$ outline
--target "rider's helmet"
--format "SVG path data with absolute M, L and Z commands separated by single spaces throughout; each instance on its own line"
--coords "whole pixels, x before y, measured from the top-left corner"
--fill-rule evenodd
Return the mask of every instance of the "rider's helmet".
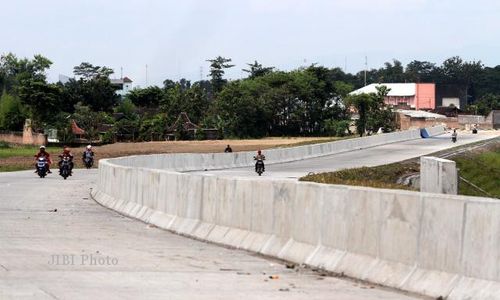
M 87 145 L 86 149 L 89 150 L 91 150 L 92 146 L 91 145 Z
M 42 145 L 38 148 L 41 150 L 45 150 L 46 149 L 44 145 Z
M 259 150 L 257 151 L 258 155 L 261 155 L 261 150 Z

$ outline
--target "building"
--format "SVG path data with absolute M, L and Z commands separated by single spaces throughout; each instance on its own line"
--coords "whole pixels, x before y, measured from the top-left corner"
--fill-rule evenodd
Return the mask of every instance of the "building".
M 126 77 L 124 77 L 120 79 L 110 79 L 112 86 L 116 88 L 116 94 L 121 96 L 125 96 L 128 92 L 132 90 L 132 82 L 133 82 L 130 78 Z
M 436 87 L 434 83 L 383 83 L 381 84 L 371 84 L 350 93 L 350 95 L 357 95 L 362 94 L 377 93 L 377 87 L 386 86 L 389 90 L 388 94 L 385 98 L 384 101 L 387 105 L 405 107 L 418 110 L 421 109 L 434 109 L 436 106 Z
M 464 109 L 468 103 L 467 102 L 467 91 L 466 87 L 461 85 L 455 84 L 438 84 L 436 87 L 436 107 L 448 107 L 453 106 L 459 109 Z
M 405 130 L 419 128 L 424 128 L 433 126 L 446 124 L 448 119 L 445 115 L 442 115 L 425 111 L 415 110 L 409 110 L 398 109 L 396 112 L 396 122 L 400 130 Z

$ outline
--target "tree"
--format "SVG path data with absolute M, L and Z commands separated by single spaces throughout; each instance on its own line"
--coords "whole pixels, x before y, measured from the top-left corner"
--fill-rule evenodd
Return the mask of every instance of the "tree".
M 96 66 L 95 66 L 87 62 L 83 62 L 79 65 L 74 67 L 74 71 L 73 72 L 76 76 L 80 76 L 84 81 L 88 81 L 96 78 L 101 77 L 109 78 L 110 75 L 114 73 L 115 72 L 111 69 L 107 67 L 103 66 L 104 67 Z
M 41 55 L 34 55 L 32 59 L 25 58 L 19 59 L 14 54 L 10 53 L 0 57 L 0 75 L 2 82 L 2 89 L 20 101 L 20 106 L 25 107 L 26 116 L 30 117 L 33 121 L 34 127 L 40 129 L 44 123 L 53 121 L 53 117 L 60 111 L 60 89 L 56 84 L 47 84 L 45 71 L 51 66 L 52 62 L 48 59 Z
M 383 83 L 398 83 L 405 82 L 404 69 L 401 62 L 395 59 L 394 58 L 392 64 L 389 62 L 384 63 L 384 68 L 379 69 L 378 72 L 378 82 Z
M 115 93 L 115 89 L 111 84 L 108 76 L 114 72 L 109 68 L 105 67 L 95 66 L 87 62 L 83 62 L 78 66 L 74 66 L 74 75 L 81 77 L 77 80 L 72 80 L 66 85 L 71 86 L 71 91 L 75 94 L 69 98 L 77 98 L 83 105 L 88 106 L 94 111 L 99 111 L 110 112 L 117 103 L 119 98 Z
M 100 125 L 106 123 L 108 117 L 106 113 L 93 111 L 89 106 L 86 106 L 79 102 L 75 107 L 75 113 L 71 116 L 76 122 L 80 128 L 82 128 L 85 132 L 85 137 L 90 140 L 96 140 L 98 137 L 98 129 Z
M 207 61 L 210 62 L 210 72 L 209 77 L 211 77 L 211 83 L 213 92 L 216 94 L 220 92 L 227 81 L 223 77 L 225 73 L 224 70 L 235 66 L 229 63 L 233 60 L 219 56 L 215 58 Z
M 419 61 L 415 60 L 407 64 L 405 72 L 405 77 L 408 82 L 418 82 L 416 83 L 425 82 L 436 82 L 435 74 L 436 76 L 436 64 L 425 61 Z
M 126 99 L 130 99 L 134 105 L 142 107 L 158 107 L 161 101 L 164 96 L 164 91 L 160 88 L 156 86 L 152 86 L 142 89 L 137 88 L 131 91 L 126 95 Z
M 500 95 L 490 94 L 486 94 L 478 100 L 475 104 L 470 106 L 468 109 L 470 111 L 481 115 L 486 116 L 493 110 L 500 110 Z
M 363 136 L 366 131 L 376 132 L 379 128 L 383 128 L 384 132 L 391 131 L 395 128 L 394 114 L 391 109 L 384 104 L 384 98 L 388 93 L 390 89 L 385 86 L 377 87 L 377 93 L 353 95 L 349 96 L 347 100 L 347 104 L 355 108 L 359 115 L 359 117 L 356 121 L 356 125 L 357 131 L 360 136 Z
M 258 77 L 263 76 L 273 71 L 274 69 L 274 67 L 263 67 L 262 64 L 261 64 L 256 61 L 255 60 L 253 64 L 247 63 L 247 65 L 251 68 L 247 69 L 241 69 L 245 72 L 249 73 L 249 77 L 248 78 L 252 79 Z
M 4 90 L 0 98 L 0 129 L 4 130 L 8 130 L 17 131 L 22 130 L 25 119 L 25 110 L 20 101 L 17 97 L 10 95 Z

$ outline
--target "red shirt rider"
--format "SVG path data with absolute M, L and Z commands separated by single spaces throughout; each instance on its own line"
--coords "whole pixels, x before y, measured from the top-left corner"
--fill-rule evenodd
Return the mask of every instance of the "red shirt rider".
M 47 169 L 48 173 L 52 173 L 50 171 L 50 166 L 52 162 L 51 157 L 50 159 L 50 154 L 47 152 L 46 151 L 45 146 L 41 145 L 39 149 L 39 152 L 34 156 L 36 160 L 41 157 L 45 157 L 47 161 Z

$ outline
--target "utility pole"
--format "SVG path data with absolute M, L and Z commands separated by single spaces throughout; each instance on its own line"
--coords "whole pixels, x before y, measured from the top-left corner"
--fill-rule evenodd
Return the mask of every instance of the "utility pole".
M 203 81 L 203 66 L 200 66 L 200 81 Z
M 146 88 L 148 85 L 148 66 L 146 63 L 145 67 L 146 73 Z
M 345 56 L 344 67 L 344 73 L 347 73 L 347 56 Z
M 123 67 L 120 67 L 120 79 L 123 79 Z
M 367 60 L 367 56 L 365 56 L 365 63 L 364 78 L 364 86 L 368 85 L 367 84 L 367 64 L 368 66 Z

